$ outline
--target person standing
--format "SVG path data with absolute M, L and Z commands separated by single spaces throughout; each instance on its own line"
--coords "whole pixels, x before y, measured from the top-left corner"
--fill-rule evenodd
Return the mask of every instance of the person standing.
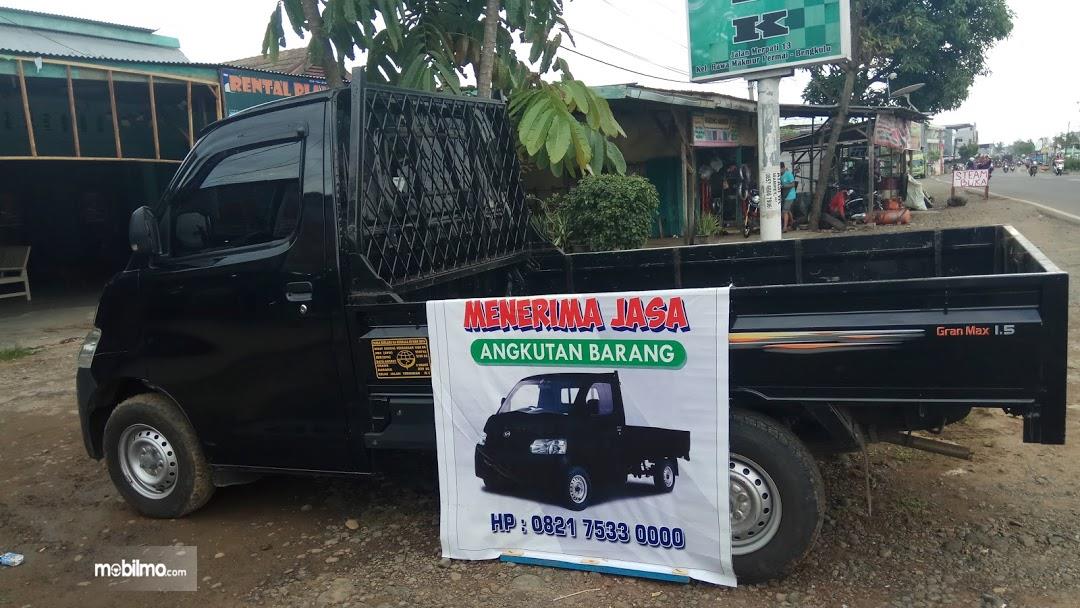
M 796 180 L 792 171 L 787 168 L 785 163 L 781 162 L 780 166 L 781 170 L 782 204 L 783 231 L 787 231 L 791 229 L 794 224 L 792 211 L 796 197 Z

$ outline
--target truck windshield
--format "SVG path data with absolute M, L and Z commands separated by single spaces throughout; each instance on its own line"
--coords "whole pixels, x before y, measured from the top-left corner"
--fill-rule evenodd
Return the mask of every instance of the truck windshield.
M 569 414 L 579 391 L 578 387 L 570 383 L 553 380 L 542 380 L 538 380 L 522 382 L 515 386 L 506 398 L 498 413 L 514 412 L 519 411 L 527 413 Z

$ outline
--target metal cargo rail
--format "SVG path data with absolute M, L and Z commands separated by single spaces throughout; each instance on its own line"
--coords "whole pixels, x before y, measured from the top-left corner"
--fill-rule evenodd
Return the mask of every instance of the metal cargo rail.
M 349 207 L 345 219 L 346 250 L 354 254 L 352 292 L 406 292 L 517 262 L 527 254 L 528 215 L 511 124 L 503 102 L 462 96 L 436 94 L 372 85 L 357 76 L 351 86 Z M 366 265 L 370 274 L 364 278 L 358 265 Z

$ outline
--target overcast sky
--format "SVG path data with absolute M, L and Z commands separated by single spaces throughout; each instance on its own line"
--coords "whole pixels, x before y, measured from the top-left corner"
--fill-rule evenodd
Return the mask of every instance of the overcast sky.
M 1080 80 L 1074 76 L 1076 23 L 1080 23 L 1080 3 L 1073 0 L 1008 0 L 1016 14 L 1012 37 L 991 50 L 988 61 L 993 73 L 977 80 L 967 100 L 959 109 L 937 116 L 935 124 L 976 122 L 983 143 L 1042 137 L 1064 132 L 1069 122 L 1080 131 Z M 642 73 L 637 75 L 569 52 L 562 53 L 577 77 L 592 85 L 631 82 L 672 89 L 702 89 L 746 97 L 746 82 L 740 79 L 705 85 L 690 85 L 687 80 L 685 0 L 574 0 L 567 2 L 566 19 L 577 33 L 575 50 L 596 59 Z M 0 0 L 2 5 L 160 29 L 160 33 L 180 38 L 182 50 L 194 61 L 216 62 L 258 54 L 267 18 L 276 0 L 186 0 L 180 3 L 137 0 Z M 807 76 L 798 72 L 794 78 L 784 79 L 781 86 L 781 101 L 798 103 Z M 290 35 L 290 44 L 300 44 Z

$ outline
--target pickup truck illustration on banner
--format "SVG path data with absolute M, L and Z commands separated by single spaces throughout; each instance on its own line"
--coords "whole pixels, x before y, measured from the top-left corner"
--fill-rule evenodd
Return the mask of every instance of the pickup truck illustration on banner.
M 606 373 L 556 373 L 530 376 L 519 381 L 502 400 L 498 411 L 488 418 L 475 452 L 475 472 L 489 490 L 505 492 L 541 490 L 557 498 L 560 504 L 571 510 L 581 511 L 594 502 L 601 490 L 616 492 L 626 484 L 628 474 L 637 478 L 651 477 L 657 493 L 672 492 L 678 473 L 678 459 L 690 460 L 690 431 L 627 425 L 618 372 Z

